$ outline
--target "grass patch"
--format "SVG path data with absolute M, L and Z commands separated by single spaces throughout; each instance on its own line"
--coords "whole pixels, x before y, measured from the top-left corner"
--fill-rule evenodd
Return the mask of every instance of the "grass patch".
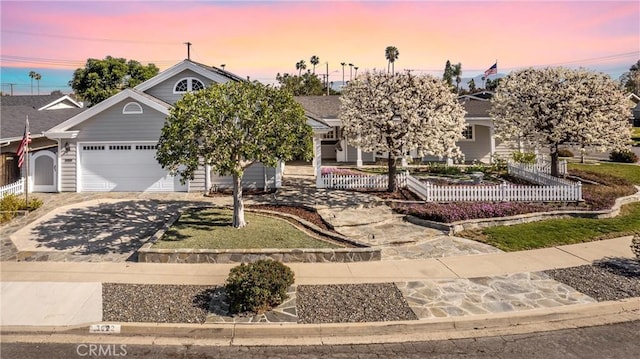
M 640 127 L 633 127 L 632 130 L 631 139 L 635 146 L 636 145 L 640 145 Z
M 609 163 L 589 164 L 569 163 L 569 169 L 577 169 L 592 172 L 610 175 L 623 178 L 636 185 L 640 185 L 640 166 L 631 164 L 619 164 Z
M 286 220 L 254 214 L 249 212 L 245 212 L 245 218 L 248 224 L 246 227 L 238 229 L 232 227 L 232 210 L 220 208 L 202 208 L 185 211 L 172 227 L 167 231 L 163 237 L 154 244 L 154 248 L 165 249 L 187 248 L 196 249 L 253 249 L 276 248 L 283 249 L 306 248 L 340 248 L 339 245 L 313 238 L 295 227 Z
M 640 231 L 640 202 L 623 206 L 619 217 L 604 219 L 590 219 L 582 218 L 556 219 L 509 226 L 492 227 L 477 231 L 465 231 L 459 235 L 486 243 L 506 251 L 516 251 L 550 247 L 591 241 L 628 235 L 632 235 L 634 231 Z

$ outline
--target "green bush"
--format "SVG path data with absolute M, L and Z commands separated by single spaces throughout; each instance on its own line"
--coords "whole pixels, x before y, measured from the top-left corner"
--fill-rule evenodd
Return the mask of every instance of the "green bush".
M 611 152 L 609 157 L 611 161 L 615 162 L 626 163 L 634 163 L 638 161 L 638 157 L 634 152 L 624 149 L 626 150 L 615 150 Z
M 565 148 L 560 148 L 562 149 L 558 149 L 558 156 L 561 157 L 574 157 L 574 153 L 569 150 Z
M 536 157 L 537 157 L 535 153 L 532 153 L 524 152 L 517 151 L 512 153 L 512 160 L 518 163 L 531 164 L 535 164 L 536 162 Z
M 0 199 L 0 224 L 8 221 L 15 217 L 18 211 L 22 210 L 25 211 L 32 211 L 42 206 L 43 202 L 37 198 L 30 198 L 28 207 L 25 203 L 25 199 L 21 196 L 10 194 L 6 195 Z
M 450 166 L 446 164 L 440 163 L 430 163 L 427 167 L 427 172 L 430 173 L 435 174 L 450 175 L 454 176 L 456 175 L 460 175 L 462 172 L 461 168 L 457 166 Z
M 279 262 L 271 260 L 259 260 L 253 263 L 242 264 L 231 269 L 229 276 L 226 281 L 225 288 L 230 311 L 234 313 L 250 312 L 263 313 L 280 304 L 287 298 L 287 288 L 294 283 L 294 274 L 290 268 Z

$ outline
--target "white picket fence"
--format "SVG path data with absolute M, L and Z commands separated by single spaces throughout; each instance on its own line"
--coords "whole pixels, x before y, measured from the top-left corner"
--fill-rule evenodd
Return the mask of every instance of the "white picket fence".
M 559 185 L 543 186 L 525 186 L 503 183 L 499 185 L 461 185 L 441 186 L 422 181 L 412 176 L 407 171 L 397 175 L 398 187 L 407 188 L 423 200 L 429 202 L 481 201 L 582 201 L 582 183 L 566 181 Z M 322 188 L 337 189 L 383 189 L 388 187 L 388 175 L 367 176 L 359 175 L 338 175 L 330 173 L 321 176 Z
M 557 186 L 527 186 L 513 185 L 505 183 L 498 185 L 462 185 L 442 186 L 434 185 L 428 182 L 425 183 L 409 175 L 407 179 L 408 189 L 414 193 L 423 200 L 429 202 L 481 201 L 577 201 L 582 199 L 582 186 L 579 182 L 569 186 L 565 185 Z
M 509 174 L 544 186 L 570 186 L 575 184 L 575 182 L 552 176 L 550 174 L 537 170 L 536 165 L 530 165 L 519 163 L 509 163 L 507 167 Z
M 6 195 L 13 194 L 20 194 L 24 193 L 24 178 L 21 178 L 21 179 L 11 184 L 6 185 L 0 187 L 0 198 L 2 198 Z
M 329 173 L 321 175 L 321 188 L 336 189 L 382 189 L 388 187 L 388 175 L 349 175 Z M 397 178 L 398 187 L 406 188 L 406 181 L 407 173 L 398 173 L 396 178 Z

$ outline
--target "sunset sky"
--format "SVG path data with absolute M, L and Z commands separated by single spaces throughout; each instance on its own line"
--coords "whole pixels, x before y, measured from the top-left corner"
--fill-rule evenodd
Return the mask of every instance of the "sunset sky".
M 310 69 L 309 58 L 313 55 L 319 56 L 321 63 L 317 72 L 325 73 L 328 62 L 330 81 L 342 81 L 341 62 L 352 63 L 362 71 L 375 68 L 386 69 L 385 48 L 390 44 L 400 49 L 395 71 L 407 69 L 441 76 L 445 61 L 462 62 L 463 78 L 479 75 L 497 60 L 500 74 L 528 66 L 556 66 L 583 67 L 606 72 L 616 78 L 640 58 L 640 2 L 636 1 L 503 1 L 499 2 L 479 1 L 368 1 L 273 1 L 251 2 L 191 1 L 7 1 L 1 0 L 1 43 L 2 91 L 7 93 L 10 81 L 23 91 L 30 80 L 27 75 L 30 70 L 38 70 L 44 75 L 40 85 L 47 92 L 57 86 L 64 87 L 74 69 L 82 67 L 87 58 L 103 58 L 108 55 L 154 63 L 163 70 L 187 57 L 185 41 L 191 42 L 191 60 L 215 66 L 226 64 L 226 69 L 241 76 L 269 83 L 274 82 L 276 73 L 296 72 L 295 63 L 304 58 Z M 345 67 L 345 76 L 349 80 L 349 66 Z

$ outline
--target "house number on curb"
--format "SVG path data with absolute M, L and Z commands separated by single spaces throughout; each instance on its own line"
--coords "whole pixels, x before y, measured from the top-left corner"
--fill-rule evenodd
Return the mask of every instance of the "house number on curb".
M 121 329 L 121 325 L 117 324 L 94 324 L 90 326 L 89 331 L 91 333 L 109 334 L 116 333 L 120 333 Z

